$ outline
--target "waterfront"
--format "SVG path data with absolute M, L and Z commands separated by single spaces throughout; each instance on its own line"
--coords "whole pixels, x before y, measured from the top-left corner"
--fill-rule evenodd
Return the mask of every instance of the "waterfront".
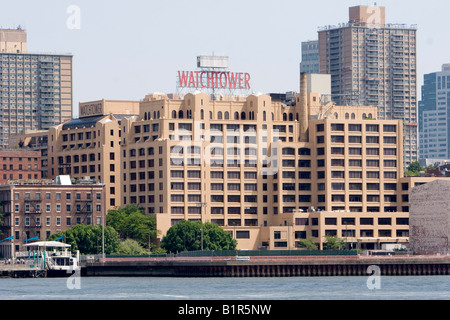
M 450 300 L 450 276 L 393 277 L 383 276 L 379 277 L 379 289 L 369 289 L 368 285 L 368 277 L 302 277 L 280 278 L 177 278 L 133 277 L 100 277 L 56 278 L 0 279 L 0 300 Z

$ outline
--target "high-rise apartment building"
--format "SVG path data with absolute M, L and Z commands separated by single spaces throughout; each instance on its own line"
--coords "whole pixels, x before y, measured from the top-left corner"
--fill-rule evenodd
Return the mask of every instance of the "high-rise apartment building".
M 424 75 L 424 84 L 422 87 L 422 98 L 419 104 L 419 131 L 420 159 L 450 159 L 450 64 L 444 64 L 441 71 Z
M 417 135 L 418 131 L 416 67 L 417 63 L 416 32 L 416 27 L 399 24 L 385 24 L 385 8 L 374 6 L 357 6 L 349 8 L 349 22 L 333 26 L 326 26 L 319 30 L 320 73 L 331 74 L 331 88 L 333 101 L 340 105 L 365 105 L 378 107 L 378 119 L 393 119 L 402 121 L 404 130 L 404 165 L 418 160 L 418 142 Z
M 14 30 L 6 29 L 0 29 L 0 148 L 8 147 L 8 136 L 19 134 L 27 130 L 45 130 L 72 118 L 72 55 L 27 53 L 27 36 L 26 31 L 19 28 Z

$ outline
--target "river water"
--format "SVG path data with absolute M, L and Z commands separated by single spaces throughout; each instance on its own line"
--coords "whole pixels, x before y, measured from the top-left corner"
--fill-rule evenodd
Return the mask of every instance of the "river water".
M 382 277 L 375 278 L 368 277 L 301 277 L 279 278 L 168 278 L 146 277 L 139 278 L 129 277 L 28 278 L 24 279 L 14 279 L 4 278 L 0 279 L 0 300 L 450 300 L 450 276 Z

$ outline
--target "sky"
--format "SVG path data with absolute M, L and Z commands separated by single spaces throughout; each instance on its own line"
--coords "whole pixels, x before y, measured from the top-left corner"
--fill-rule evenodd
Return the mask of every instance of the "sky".
M 266 93 L 299 91 L 299 64 L 301 60 L 301 42 L 317 39 L 318 27 L 348 22 L 348 8 L 357 5 L 373 5 L 375 1 L 325 0 L 225 0 L 159 0 L 30 0 L 12 1 L 0 0 L 0 28 L 16 28 L 20 25 L 28 32 L 28 52 L 69 53 L 73 54 L 74 117 L 78 116 L 78 103 L 104 99 L 119 100 L 141 100 L 148 94 L 153 92 L 176 93 L 177 70 L 196 70 L 196 57 L 200 55 L 225 55 L 229 57 L 229 71 L 251 73 L 251 91 Z M 375 3 L 386 8 L 386 22 L 417 25 L 418 94 L 423 83 L 423 75 L 441 70 L 442 64 L 450 63 L 450 26 L 447 22 L 450 5 L 449 0 L 383 0 Z

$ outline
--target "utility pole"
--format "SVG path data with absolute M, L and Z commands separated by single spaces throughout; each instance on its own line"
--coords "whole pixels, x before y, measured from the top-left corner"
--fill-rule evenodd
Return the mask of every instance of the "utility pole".
M 201 251 L 203 251 L 203 210 L 202 208 L 208 204 L 205 202 L 199 202 L 198 204 L 197 202 L 197 207 L 198 205 L 201 209 Z

